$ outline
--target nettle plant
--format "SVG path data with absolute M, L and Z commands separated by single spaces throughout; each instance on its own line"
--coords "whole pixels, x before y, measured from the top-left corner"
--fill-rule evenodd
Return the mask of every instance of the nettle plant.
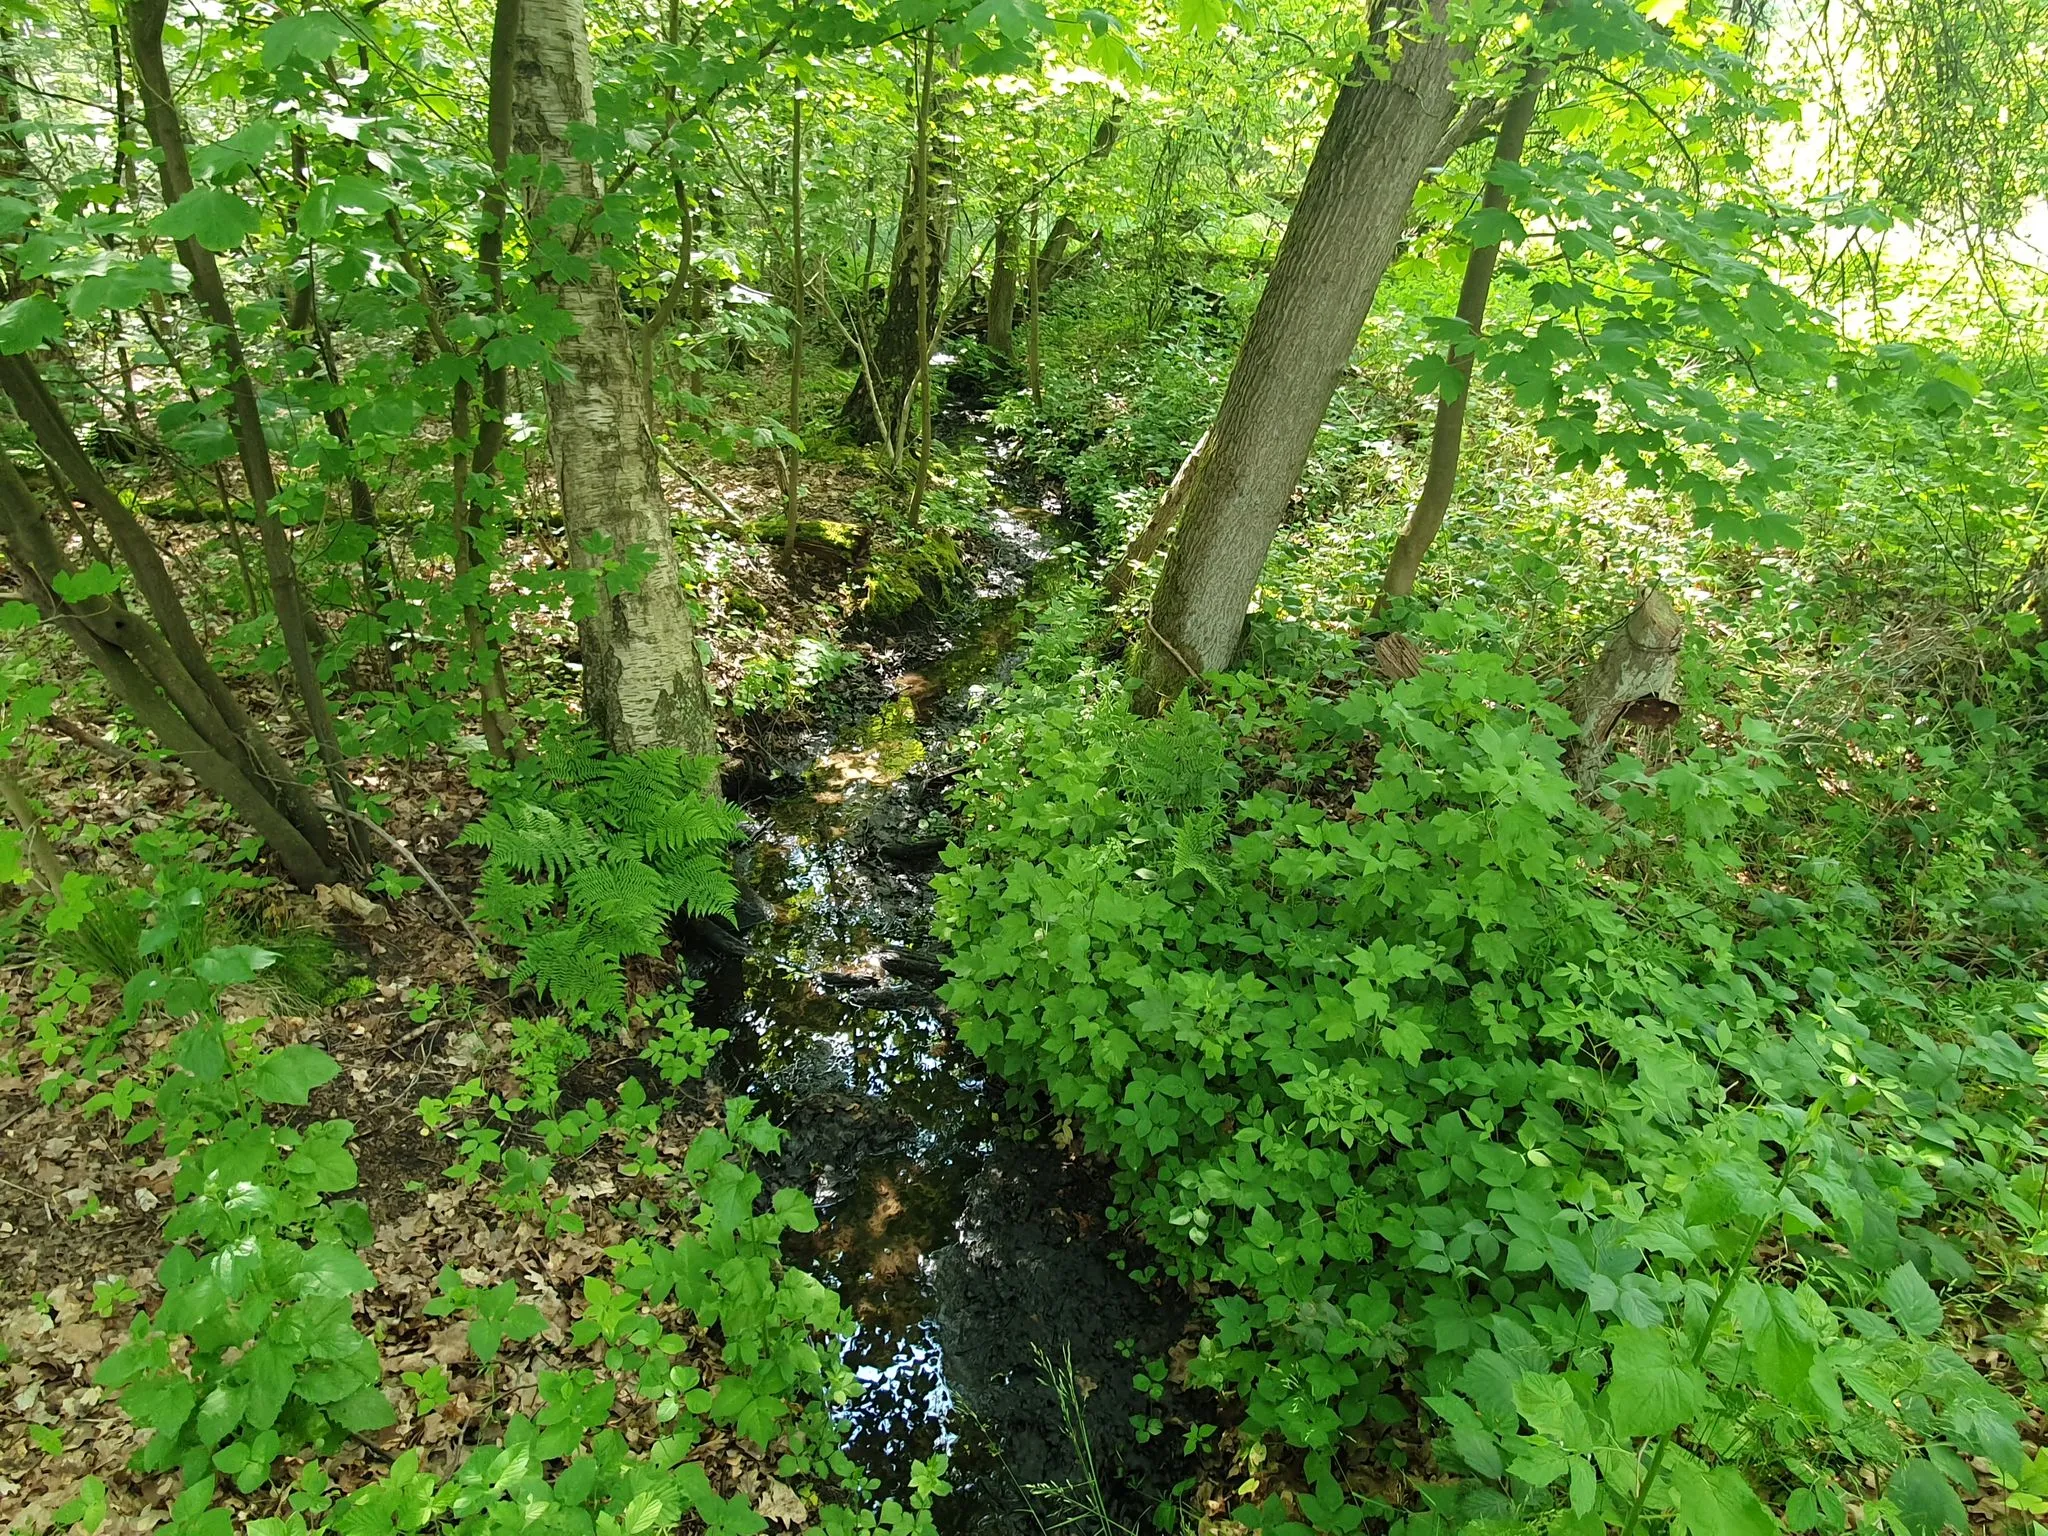
M 1117 1164 L 1120 1207 L 1179 1279 L 1216 1288 L 1190 1379 L 1239 1397 L 1250 1429 L 1307 1448 L 1312 1526 L 1347 1531 L 1374 1514 L 1419 1533 L 1496 1520 L 1488 1529 L 1749 1531 L 1846 1529 L 1848 1503 L 1931 1532 L 1979 1478 L 2026 1479 L 2014 1401 L 1943 1342 L 1938 1284 L 1972 1276 L 1949 1222 L 1966 1203 L 2003 1225 L 1970 1239 L 2011 1248 L 2040 1238 L 2038 1069 L 2007 1031 L 2020 991 L 1996 983 L 1921 996 L 1789 905 L 1724 906 L 1742 858 L 1731 836 L 1766 813 L 1786 775 L 1768 741 L 1690 752 L 1656 775 L 1626 763 L 1621 824 L 1583 808 L 1557 764 L 1569 723 L 1537 685 L 1444 614 L 1424 673 L 1389 687 L 1343 642 L 1292 629 L 1261 636 L 1268 674 L 1225 677 L 1208 703 L 1142 721 L 1125 709 L 1121 677 L 1086 660 L 1082 618 L 1055 617 L 1001 709 L 963 792 L 967 828 L 938 887 L 962 1037 L 1013 1082 L 1034 1082 Z M 1439 1464 L 1470 1476 L 1432 1489 L 1428 1516 L 1345 1495 L 1330 1458 L 1371 1426 L 1407 1421 L 1418 1397 L 1434 1411 Z M 1855 1475 L 1871 1464 L 1888 1470 L 1880 1500 Z
M 605 755 L 593 737 L 563 739 L 510 771 L 484 770 L 495 804 L 457 840 L 487 851 L 474 913 L 487 936 L 520 954 L 510 978 L 559 1007 L 605 1018 L 624 1016 L 627 1002 L 624 962 L 629 956 L 658 957 L 669 942 L 668 925 L 677 914 L 730 916 L 736 894 L 724 855 L 739 827 L 740 813 L 715 795 L 715 763 L 661 750 L 616 759 Z

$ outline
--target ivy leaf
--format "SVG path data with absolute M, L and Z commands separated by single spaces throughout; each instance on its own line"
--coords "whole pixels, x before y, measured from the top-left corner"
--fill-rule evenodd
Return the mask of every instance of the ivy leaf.
M 340 1072 L 339 1064 L 325 1052 L 309 1045 L 295 1044 L 267 1054 L 258 1061 L 247 1079 L 251 1091 L 265 1102 L 304 1105 L 308 1103 L 311 1092 L 334 1078 Z
M 317 11 L 280 19 L 268 27 L 263 34 L 262 61 L 265 67 L 274 70 L 289 62 L 319 63 L 332 55 L 351 32 L 345 20 L 332 12 Z
M 31 295 L 0 307 L 0 355 L 14 355 L 31 351 L 50 345 L 63 333 L 64 313 L 55 302 L 42 295 Z
M 1939 1329 L 1943 1316 L 1941 1304 L 1916 1267 L 1909 1262 L 1901 1265 L 1887 1276 L 1879 1291 L 1900 1326 L 1916 1336 L 1927 1337 Z
M 1729 1467 L 1708 1468 L 1688 1457 L 1673 1468 L 1672 1479 L 1677 1508 L 1674 1529 L 1698 1536 L 1778 1536 L 1780 1525 L 1739 1471 Z
M 233 249 L 245 242 L 261 223 L 261 212 L 240 196 L 224 188 L 208 186 L 194 189 L 155 217 L 149 227 L 152 233 L 176 240 L 192 239 L 205 248 L 217 252 Z
M 1635 1439 L 1666 1433 L 1696 1416 L 1705 1400 L 1705 1384 L 1699 1374 L 1676 1358 L 1663 1331 L 1629 1326 L 1616 1337 L 1611 1350 L 1612 1373 L 1604 1398 L 1612 1424 L 1618 1433 Z
M 1946 1529 L 1968 1531 L 1968 1514 L 1955 1490 L 1932 1462 L 1923 1457 L 1908 1461 L 1894 1473 L 1886 1489 L 1886 1498 L 1898 1511 L 1902 1525 L 1913 1536 L 1938 1536 Z

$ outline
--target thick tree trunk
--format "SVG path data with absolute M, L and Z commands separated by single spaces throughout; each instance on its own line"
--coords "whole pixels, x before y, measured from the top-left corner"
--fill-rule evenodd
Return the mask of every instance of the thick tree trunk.
M 907 444 L 908 406 L 932 341 L 919 321 L 921 300 L 928 317 L 937 313 L 954 216 L 953 169 L 945 135 L 933 130 L 920 111 L 920 136 L 927 150 L 913 150 L 906 176 L 883 319 L 874 337 L 864 366 L 840 411 L 841 422 L 857 442 L 870 443 L 885 439 L 898 451 Z
M 1579 732 L 1566 746 L 1562 765 L 1586 793 L 1596 789 L 1608 759 L 1612 732 L 1624 718 L 1638 719 L 1647 724 L 1669 724 L 1680 712 L 1672 696 L 1684 627 L 1668 600 L 1658 590 L 1648 590 L 1615 634 L 1592 669 L 1573 682 L 1565 698 Z
M 634 340 L 611 269 L 597 258 L 587 216 L 599 199 L 594 170 L 571 151 L 571 137 L 594 121 L 592 68 L 582 0 L 520 0 L 514 55 L 513 151 L 560 175 L 560 191 L 529 188 L 529 222 L 535 236 L 535 284 L 561 307 L 576 331 L 556 344 L 546 388 L 550 441 L 573 558 L 588 569 L 640 553 L 650 566 L 630 592 L 600 579 L 594 610 L 582 625 L 585 714 L 617 752 L 676 747 L 698 756 L 716 753 L 715 724 L 658 471 L 657 453 L 635 366 Z M 574 264 L 552 260 L 549 247 L 557 243 L 576 251 Z M 550 226 L 549 219 L 580 202 L 579 214 Z M 586 548 L 593 538 L 610 544 L 604 556 Z
M 1409 520 L 1393 547 L 1374 612 L 1383 612 L 1391 599 L 1411 595 L 1419 568 L 1442 525 L 1455 488 L 1474 365 L 1474 352 L 1482 330 L 1499 252 L 1499 242 L 1473 248 L 1468 257 L 1456 313 L 1465 333 L 1450 344 L 1446 359 L 1455 376 L 1438 395 L 1426 478 Z M 1519 164 L 1547 73 L 1532 67 L 1508 105 L 1497 138 L 1493 164 L 1497 167 Z M 1490 177 L 1482 197 L 1482 209 L 1504 210 L 1510 201 L 1506 187 Z
M 1150 701 L 1170 698 L 1193 677 L 1230 666 L 1240 646 L 1246 609 L 1285 510 L 1409 214 L 1414 193 L 1453 114 L 1450 42 L 1444 34 L 1442 0 L 1431 0 L 1430 10 L 1381 79 L 1360 62 L 1338 96 L 1207 439 L 1199 476 L 1158 588 L 1135 664 Z
M 990 350 L 1006 358 L 1012 356 L 1014 320 L 1017 300 L 1016 239 L 1016 215 L 1013 210 L 1000 214 L 995 241 L 995 256 L 988 297 L 986 343 Z

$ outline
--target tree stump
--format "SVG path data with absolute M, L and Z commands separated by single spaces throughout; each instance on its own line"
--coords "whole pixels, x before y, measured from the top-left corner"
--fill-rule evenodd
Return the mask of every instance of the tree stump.
M 1660 591 L 1648 589 L 1591 668 L 1569 687 L 1564 700 L 1579 730 L 1566 747 L 1562 764 L 1585 794 L 1595 790 L 1609 757 L 1611 734 L 1625 718 L 1663 726 L 1675 721 L 1680 711 L 1672 695 L 1684 628 L 1673 607 Z

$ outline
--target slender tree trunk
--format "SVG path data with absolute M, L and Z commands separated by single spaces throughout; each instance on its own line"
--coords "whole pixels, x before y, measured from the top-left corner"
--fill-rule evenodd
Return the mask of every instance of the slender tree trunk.
M 1425 481 L 1409 519 L 1392 550 L 1374 612 L 1383 613 L 1391 599 L 1411 595 L 1418 571 L 1443 523 L 1455 489 L 1477 345 L 1481 334 L 1499 253 L 1498 241 L 1474 248 L 1468 256 L 1456 313 L 1464 334 L 1451 341 L 1446 358 L 1454 376 L 1439 393 Z M 1497 138 L 1493 166 L 1518 165 L 1538 106 L 1546 71 L 1532 66 L 1507 106 Z M 1490 176 L 1482 198 L 1482 209 L 1506 210 L 1510 195 L 1501 181 Z
M 943 278 L 953 219 L 951 155 L 931 152 L 933 141 L 943 144 L 943 136 L 932 134 L 932 103 L 921 89 L 917 141 L 907 173 L 883 317 L 868 349 L 868 361 L 840 410 L 841 420 L 855 440 L 868 444 L 889 434 L 891 450 L 900 455 L 909 435 L 902 428 L 932 340 L 919 319 L 921 302 L 930 309 L 930 295 L 939 291 Z
M 238 770 L 254 782 L 273 786 L 267 793 L 325 861 L 332 858 L 327 826 L 310 794 L 207 659 L 171 575 L 155 543 L 110 488 L 72 434 L 35 366 L 24 356 L 0 358 L 0 387 L 58 475 L 105 525 L 162 638 L 166 662 L 204 701 L 204 708 L 223 723 L 219 747 L 235 759 Z
M 354 804 L 354 795 L 320 675 L 310 619 L 302 599 L 290 537 L 273 510 L 276 486 L 254 378 L 247 361 L 233 306 L 215 256 L 194 238 L 175 241 L 181 261 L 191 275 L 193 295 L 214 332 L 229 381 L 230 416 L 249 497 L 256 516 L 272 600 L 302 706 L 336 803 L 346 809 Z M 131 41 L 148 131 L 159 151 L 163 198 L 168 208 L 190 193 L 193 186 L 183 133 L 161 45 L 169 0 L 133 0 L 130 10 Z M 363 850 L 353 822 L 348 837 L 360 856 Z
M 916 263 L 916 317 L 918 344 L 916 363 L 916 382 L 920 414 L 918 463 L 908 518 L 912 528 L 918 527 L 929 482 L 933 428 L 931 362 L 934 347 L 932 290 L 943 276 L 945 253 L 941 248 L 937 261 Z M 935 43 L 931 30 L 927 27 L 919 99 L 916 185 L 919 199 L 916 215 L 920 231 L 932 230 L 930 198 L 933 169 L 931 145 L 933 75 Z
M 1158 586 L 1134 666 L 1152 702 L 1171 698 L 1193 677 L 1230 666 L 1239 650 L 1246 612 L 1271 544 L 1407 219 L 1415 191 L 1453 114 L 1450 43 L 1444 32 L 1443 0 L 1432 0 L 1416 36 L 1408 36 L 1382 78 L 1360 61 L 1338 95 L 1208 437 L 1198 479 Z
M 1104 595 L 1111 602 L 1121 596 L 1136 574 L 1163 544 L 1195 486 L 1199 475 L 1201 457 L 1208 441 L 1206 433 L 1188 453 L 1166 489 L 1154 514 L 1133 538 L 1117 564 L 1103 580 Z
M 594 607 L 582 626 L 585 714 L 616 752 L 676 747 L 699 757 L 717 753 L 715 723 L 660 479 L 657 450 L 636 374 L 633 339 L 615 279 L 582 215 L 561 223 L 563 208 L 595 209 L 599 195 L 594 169 L 571 149 L 572 138 L 594 122 L 593 75 L 582 0 L 519 0 L 514 63 L 513 149 L 560 177 L 560 190 L 528 189 L 537 288 L 565 312 L 577 329 L 556 344 L 546 385 L 550 439 L 573 560 L 600 572 L 602 560 L 642 559 L 648 567 L 632 589 L 599 575 Z M 580 257 L 566 272 L 548 256 L 556 243 Z
M 989 291 L 986 333 L 986 343 L 990 350 L 1007 359 L 1013 352 L 1013 332 L 1017 294 L 1016 245 L 1016 211 L 1006 209 L 1000 214 L 996 233 L 994 262 Z
M 792 435 L 801 437 L 803 426 L 803 375 L 807 285 L 803 237 L 803 96 L 800 86 L 793 92 L 790 161 L 791 256 L 791 333 L 788 428 Z M 799 519 L 801 449 L 791 446 L 785 450 L 786 474 L 785 531 L 782 553 L 785 568 L 794 569 Z
M 310 839 L 287 809 L 304 788 L 287 777 L 266 778 L 248 768 L 252 739 L 243 736 L 177 658 L 171 641 L 114 597 L 103 596 L 71 601 L 57 593 L 61 578 L 73 573 L 53 527 L 13 464 L 0 455 L 0 537 L 31 601 L 72 639 L 139 723 L 182 760 L 195 778 L 263 838 L 302 890 L 336 878 L 323 827 Z
M 34 806 L 22 785 L 4 765 L 0 765 L 0 802 L 19 825 L 31 862 L 40 882 L 52 896 L 61 895 L 67 865 L 44 831 Z
M 1032 211 L 1030 239 L 1028 246 L 1028 268 L 1027 281 L 1028 299 L 1026 371 L 1028 389 L 1035 411 L 1043 408 L 1040 344 L 1040 285 L 1039 250 L 1037 240 L 1038 210 L 1035 204 Z

